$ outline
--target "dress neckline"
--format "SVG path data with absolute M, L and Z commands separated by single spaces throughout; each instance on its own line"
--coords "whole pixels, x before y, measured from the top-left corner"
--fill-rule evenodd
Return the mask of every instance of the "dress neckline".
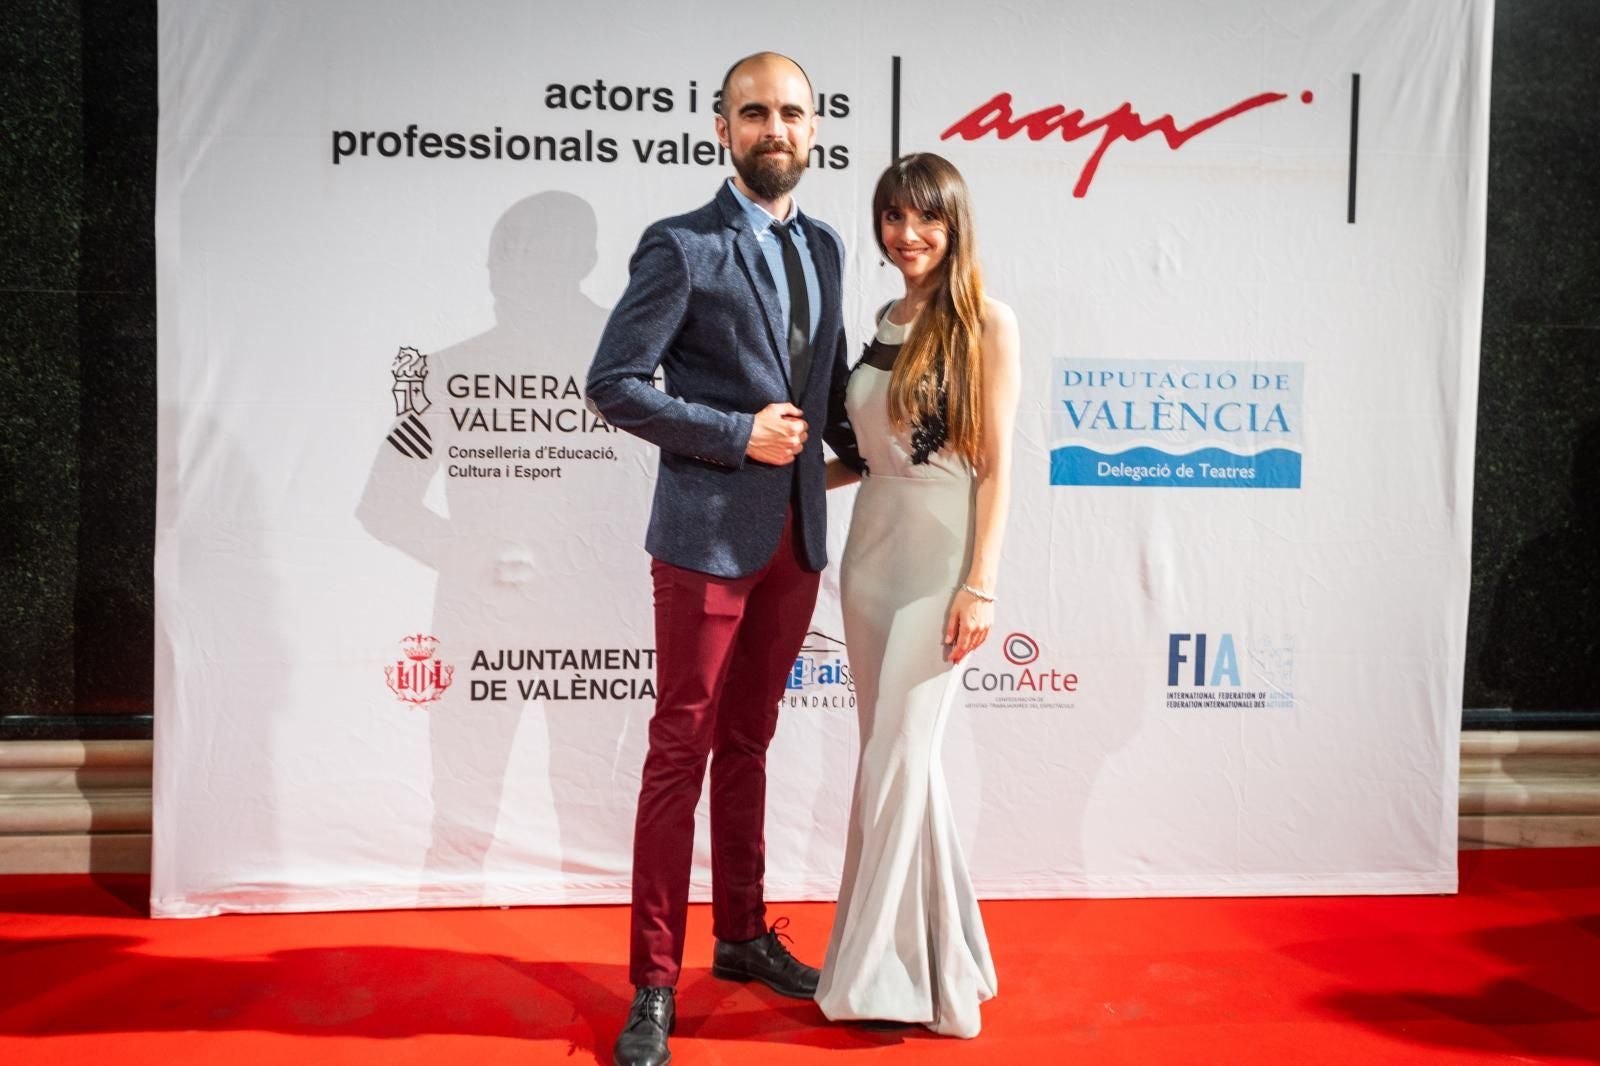
M 898 324 L 891 321 L 886 312 L 879 321 L 875 339 L 886 345 L 896 346 L 903 345 L 908 338 L 915 321 L 903 324 Z

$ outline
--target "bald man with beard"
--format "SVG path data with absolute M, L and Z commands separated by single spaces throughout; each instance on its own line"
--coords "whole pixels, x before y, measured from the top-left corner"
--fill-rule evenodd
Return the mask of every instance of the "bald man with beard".
M 823 438 L 851 468 L 862 468 L 844 408 L 847 356 L 840 306 L 844 247 L 835 230 L 797 210 L 791 193 L 807 166 L 817 124 L 810 79 L 793 59 L 760 52 L 735 62 L 725 78 L 715 128 L 736 169 L 707 206 L 648 227 L 631 261 L 629 286 L 610 317 L 588 376 L 588 401 L 612 424 L 660 447 L 659 473 L 647 535 L 654 595 L 658 685 L 636 814 L 629 976 L 637 991 L 612 1057 L 616 1066 L 659 1066 L 669 1061 L 694 843 L 694 813 L 710 760 L 715 977 L 762 982 L 783 995 L 812 999 L 819 972 L 793 957 L 766 918 L 763 890 L 766 758 L 787 676 L 802 646 L 827 558 Z M 664 391 L 651 385 L 658 368 L 665 373 Z

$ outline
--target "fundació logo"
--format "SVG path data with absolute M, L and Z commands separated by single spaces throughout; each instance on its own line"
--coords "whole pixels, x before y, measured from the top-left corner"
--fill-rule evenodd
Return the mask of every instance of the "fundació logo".
M 425 459 L 432 455 L 432 436 L 420 418 L 432 405 L 424 389 L 428 372 L 427 357 L 414 348 L 402 346 L 390 364 L 393 381 L 392 393 L 397 421 L 387 437 L 388 442 L 402 455 L 414 459 Z
M 403 656 L 385 667 L 384 672 L 388 687 L 399 701 L 415 706 L 424 706 L 439 699 L 453 682 L 453 667 L 434 658 L 440 641 L 434 636 L 417 633 L 400 639 Z
M 842 641 L 815 629 L 807 633 L 800 653 L 792 666 L 786 681 L 786 706 L 831 707 L 853 707 L 855 703 L 855 685 Z

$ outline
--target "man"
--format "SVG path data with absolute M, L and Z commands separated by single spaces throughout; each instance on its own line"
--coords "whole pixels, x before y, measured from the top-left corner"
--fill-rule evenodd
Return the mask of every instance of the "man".
M 790 195 L 807 165 L 817 123 L 810 82 L 796 62 L 762 52 L 736 62 L 725 77 L 716 130 L 737 171 L 708 206 L 648 227 L 631 261 L 629 286 L 610 317 L 588 377 L 588 399 L 608 421 L 661 447 L 659 475 L 647 537 L 654 589 L 658 684 L 635 826 L 630 972 L 637 993 L 613 1053 L 617 1066 L 657 1066 L 669 1060 L 692 856 L 695 810 L 710 755 L 715 976 L 759 981 L 785 995 L 811 998 L 819 972 L 793 958 L 766 922 L 763 898 L 765 759 L 785 681 L 807 631 L 825 558 L 824 461 L 814 425 L 848 464 L 861 464 L 843 408 L 847 356 L 841 318 L 842 242 L 831 228 L 798 212 Z M 665 392 L 651 386 L 658 365 L 665 373 Z

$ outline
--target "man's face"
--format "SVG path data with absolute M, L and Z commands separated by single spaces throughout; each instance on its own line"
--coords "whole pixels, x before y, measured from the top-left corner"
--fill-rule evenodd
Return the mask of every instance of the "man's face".
M 732 75 L 723 104 L 723 113 L 715 118 L 719 141 L 730 150 L 736 172 L 747 190 L 764 200 L 774 200 L 794 189 L 807 165 L 816 130 L 811 91 L 803 74 L 791 63 L 778 58 L 747 62 Z

